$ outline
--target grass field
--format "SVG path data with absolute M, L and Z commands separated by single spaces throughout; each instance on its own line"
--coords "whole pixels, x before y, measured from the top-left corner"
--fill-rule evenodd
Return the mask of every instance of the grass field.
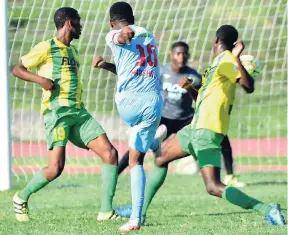
M 193 234 L 202 235 L 269 235 L 285 235 L 288 227 L 277 227 L 265 226 L 263 216 L 250 211 L 246 211 L 231 205 L 222 200 L 208 196 L 202 183 L 200 174 L 189 176 L 170 175 L 153 202 L 150 208 L 147 219 L 147 225 L 142 227 L 140 231 L 130 234 L 179 235 Z M 115 230 L 126 221 L 111 221 L 100 223 L 96 221 L 95 212 L 99 211 L 101 195 L 101 180 L 100 175 L 72 176 L 63 175 L 49 186 L 31 197 L 30 205 L 31 221 L 25 224 L 18 224 L 14 218 L 11 199 L 14 193 L 25 185 L 24 181 L 15 181 L 14 189 L 9 191 L 0 193 L 0 235 L 77 235 L 81 234 L 90 235 L 100 234 L 107 235 L 117 234 Z M 244 173 L 241 179 L 248 183 L 245 192 L 265 202 L 278 202 L 282 204 L 283 212 L 287 215 L 287 175 L 283 173 Z M 119 206 L 128 204 L 130 200 L 129 176 L 120 176 L 114 204 Z
M 148 28 L 154 33 L 159 45 L 159 60 L 161 64 L 168 63 L 170 45 L 177 40 L 185 40 L 190 46 L 191 57 L 189 64 L 202 73 L 212 60 L 211 43 L 214 37 L 216 28 L 223 24 L 231 24 L 237 27 L 240 36 L 244 41 L 246 46 L 245 53 L 257 56 L 264 71 L 256 80 L 256 91 L 251 95 L 247 95 L 238 88 L 232 115 L 229 136 L 233 138 L 267 138 L 287 136 L 287 59 L 287 29 L 287 5 L 285 0 L 256 0 L 250 1 L 232 0 L 131 0 L 137 24 Z M 105 36 L 109 30 L 108 8 L 114 0 L 8 0 L 9 48 L 10 56 L 9 61 L 10 71 L 19 60 L 19 57 L 29 51 L 37 42 L 51 38 L 55 33 L 53 21 L 53 15 L 56 9 L 62 6 L 71 6 L 79 10 L 84 28 L 80 40 L 73 42 L 79 49 L 81 64 L 81 77 L 84 87 L 83 101 L 90 113 L 103 115 L 106 123 L 110 115 L 116 116 L 117 112 L 113 98 L 115 90 L 116 76 L 90 67 L 94 55 L 102 55 L 109 60 L 111 56 L 110 50 L 105 45 Z M 32 220 L 26 224 L 18 224 L 14 218 L 11 198 L 15 192 L 23 187 L 32 176 L 23 171 L 15 173 L 13 189 L 7 192 L 0 192 L 0 235 L 96 235 L 101 234 L 105 235 L 116 234 L 117 229 L 125 221 L 111 221 L 100 223 L 96 221 L 95 213 L 99 210 L 101 197 L 101 175 L 81 175 L 65 174 L 31 198 L 30 207 Z M 200 175 L 182 176 L 171 174 L 153 202 L 148 214 L 147 225 L 142 227 L 140 231 L 131 234 L 176 235 L 188 235 L 193 234 L 202 235 L 279 235 L 286 234 L 287 227 L 279 228 L 266 226 L 261 215 L 235 207 L 217 198 L 213 198 L 206 193 Z M 38 85 L 20 81 L 10 74 L 10 90 L 12 137 L 16 142 L 15 133 L 26 126 L 27 122 L 34 123 L 28 118 L 40 109 L 41 90 Z M 287 174 L 279 172 L 249 172 L 242 175 L 241 179 L 249 184 L 244 191 L 265 202 L 280 202 L 287 215 Z M 240 166 L 273 165 L 287 166 L 287 157 L 273 156 L 258 157 L 252 156 L 235 157 L 235 163 Z M 114 205 L 125 205 L 130 202 L 129 176 L 120 176 Z M 36 155 L 11 158 L 13 167 L 30 167 L 45 166 L 47 159 Z M 98 158 L 83 158 L 67 157 L 67 166 L 80 166 L 101 165 Z M 18 141 L 22 143 L 31 143 L 31 134 L 29 129 Z M 118 139 L 122 139 L 125 134 L 121 132 Z M 147 165 L 153 166 L 150 158 Z M 35 125 L 34 130 L 38 130 L 39 126 Z M 15 118 L 15 112 L 21 113 Z

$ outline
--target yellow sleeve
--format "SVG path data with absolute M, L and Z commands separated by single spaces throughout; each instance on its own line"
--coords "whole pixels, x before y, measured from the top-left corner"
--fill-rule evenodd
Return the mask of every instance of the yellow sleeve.
M 44 41 L 46 42 L 41 42 L 31 49 L 29 53 L 21 57 L 22 64 L 23 64 L 25 68 L 29 69 L 37 67 L 38 65 L 42 63 L 47 59 L 48 51 L 50 50 L 50 46 L 49 42 L 48 42 Z
M 201 82 L 201 86 L 198 90 L 203 86 L 206 80 L 206 78 L 203 74 L 202 76 Z
M 240 71 L 239 71 L 237 62 L 229 61 L 224 61 L 220 64 L 219 69 L 219 74 L 223 76 L 228 78 L 232 83 L 235 83 L 237 79 L 241 77 Z

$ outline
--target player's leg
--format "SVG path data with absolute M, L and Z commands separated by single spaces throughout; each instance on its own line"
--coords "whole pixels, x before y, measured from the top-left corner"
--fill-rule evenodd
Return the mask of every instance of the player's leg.
M 123 99 L 121 103 L 117 105 L 120 116 L 128 123 L 132 126 L 131 130 L 129 132 L 129 162 L 131 182 L 132 208 L 132 212 L 128 223 L 120 227 L 118 231 L 122 232 L 126 232 L 140 228 L 140 223 L 144 199 L 144 195 L 146 182 L 146 178 L 143 166 L 143 161 L 145 154 L 150 147 L 154 151 L 160 150 L 161 142 L 164 138 L 160 135 L 158 139 L 154 138 L 161 118 L 161 111 L 163 103 L 160 94 L 145 94 L 145 99 L 141 96 L 130 96 Z M 129 113 L 127 113 L 127 109 L 130 109 Z
M 31 194 L 35 193 L 59 176 L 62 172 L 64 168 L 65 162 L 65 147 L 67 143 L 68 139 L 69 131 L 70 126 L 73 121 L 70 117 L 65 117 L 58 119 L 54 112 L 51 111 L 44 116 L 44 121 L 46 130 L 48 149 L 48 166 L 36 172 L 31 180 L 24 189 L 14 195 L 13 199 L 16 217 L 18 221 L 29 221 L 28 210 L 28 199 L 30 198 Z
M 222 149 L 222 153 L 225 167 L 227 176 L 228 175 L 233 175 L 233 161 L 232 150 L 230 142 L 228 136 L 226 135 L 223 139 L 222 144 L 221 142 Z
M 61 174 L 64 167 L 65 161 L 65 147 L 55 147 L 54 149 L 48 152 L 48 156 L 49 160 L 48 166 L 36 172 L 30 182 L 26 185 L 24 189 L 14 195 L 13 200 L 16 219 L 21 222 L 29 221 L 28 210 L 28 201 L 31 195 L 35 193 L 47 185 L 51 181 L 52 181 L 56 178 Z
M 229 186 L 224 185 L 220 180 L 220 168 L 211 166 L 205 166 L 200 169 L 207 191 L 210 195 L 225 199 L 232 204 L 236 205 L 245 209 L 252 209 L 264 215 L 266 220 L 268 224 L 280 225 L 284 225 L 285 223 L 283 215 L 281 213 L 280 204 L 266 204 L 246 194 L 235 187 Z M 201 158 L 200 154 L 198 158 Z
M 101 158 L 103 162 L 102 169 L 102 198 L 100 212 L 98 213 L 97 220 L 99 221 L 111 219 L 117 219 L 118 215 L 114 211 L 112 205 L 117 183 L 118 173 L 118 166 L 117 168 L 118 160 L 118 153 L 116 149 L 112 145 L 105 134 L 102 134 L 95 139 L 89 142 L 87 146 L 90 149 L 94 152 Z
M 120 161 L 118 167 L 118 174 L 121 174 L 126 168 L 129 164 L 129 151 L 127 151 L 123 156 Z M 162 116 L 160 122 L 159 126 L 163 124 L 164 125 L 167 127 L 167 134 L 164 140 L 162 141 L 165 141 L 173 132 L 174 125 L 170 125 L 169 119 L 167 119 L 163 117 Z
M 163 145 L 160 156 L 155 159 L 155 167 L 151 169 L 147 175 L 147 183 L 146 187 L 144 204 L 142 214 L 142 224 L 146 218 L 146 214 L 152 200 L 157 192 L 164 182 L 167 174 L 168 169 L 168 165 L 171 161 L 188 156 L 191 151 L 191 154 L 195 155 L 191 148 L 189 150 L 190 130 L 190 126 L 187 126 L 178 132 L 177 135 L 166 141 Z M 127 207 L 119 208 L 116 210 L 121 216 L 125 217 L 129 217 L 131 214 L 131 206 L 125 206 Z
M 112 207 L 113 200 L 115 193 L 117 183 L 118 173 L 117 163 L 118 159 L 118 154 L 116 150 L 109 141 L 105 133 L 95 139 L 90 141 L 87 147 L 97 154 L 103 160 L 102 171 L 102 199 L 100 212 L 98 213 L 97 220 L 99 221 L 111 219 L 117 219 L 118 215 L 114 211 Z
M 221 146 L 222 144 L 222 153 L 226 171 L 226 175 L 224 179 L 224 184 L 231 186 L 237 187 L 241 188 L 245 186 L 245 183 L 242 182 L 237 179 L 234 174 L 233 169 L 233 158 L 232 149 L 228 136 L 226 135 L 223 140 Z
M 177 132 L 177 135 L 163 143 L 163 148 L 161 152 L 160 156 L 155 158 L 155 166 L 149 173 L 147 177 L 148 178 L 147 183 L 145 199 L 143 214 L 145 215 L 148 208 L 154 196 L 163 183 L 166 177 L 168 169 L 168 164 L 173 161 L 181 158 L 186 157 L 191 150 L 188 149 L 190 138 L 190 126 L 191 118 L 189 121 L 185 122 L 174 121 L 166 122 L 167 126 L 167 133 L 170 135 Z M 188 127 L 184 128 L 183 124 L 186 124 Z
M 129 222 L 121 227 L 119 230 L 121 232 L 126 232 L 132 230 L 139 229 L 143 206 L 146 181 L 146 177 L 145 172 L 143 166 L 143 162 L 145 154 L 151 144 L 152 141 L 155 134 L 155 131 L 158 125 L 159 121 L 156 123 L 150 123 L 148 119 L 147 121 L 143 121 L 138 124 L 133 126 L 130 131 L 129 136 L 129 163 L 131 184 L 131 188 L 132 204 L 130 218 Z
M 194 136 L 193 144 L 198 160 L 199 167 L 208 193 L 213 196 L 216 196 L 224 199 L 235 205 L 242 207 L 244 209 L 252 209 L 265 215 L 269 220 L 279 224 L 284 223 L 284 219 L 281 216 L 281 211 L 276 205 L 273 210 L 273 206 L 264 203 L 247 195 L 238 189 L 231 186 L 227 186 L 222 183 L 220 179 L 221 157 L 221 144 L 223 137 L 221 135 L 205 129 L 195 130 Z
M 179 143 L 179 136 L 181 137 L 181 132 L 180 135 L 176 136 L 175 136 L 170 139 L 166 141 L 162 148 L 160 156 L 155 159 L 155 167 L 151 169 L 147 175 L 147 183 L 146 188 L 144 205 L 142 214 L 145 219 L 147 212 L 147 211 L 155 195 L 160 188 L 164 182 L 166 178 L 168 170 L 168 164 L 173 161 L 187 156 L 190 155 L 183 151 L 183 150 Z
M 129 163 L 129 151 L 127 151 L 122 157 L 119 162 L 118 169 L 118 175 L 119 175 L 128 167 Z
M 130 222 L 131 222 L 137 226 L 139 226 L 141 217 L 144 199 L 145 188 L 146 182 L 146 177 L 145 172 L 143 167 L 143 163 L 145 154 L 130 147 L 129 150 L 129 163 L 130 173 L 131 187 L 132 205 L 132 209 L 130 218 Z
M 118 232 L 127 232 L 133 230 L 140 230 L 140 222 L 142 211 L 144 199 L 144 194 L 145 190 L 146 180 L 145 172 L 143 166 L 143 162 L 145 154 L 148 149 L 148 147 L 145 143 L 141 137 L 145 137 L 145 132 L 141 126 L 142 125 L 136 125 L 131 128 L 129 135 L 129 157 L 130 179 L 131 190 L 132 204 L 130 218 L 128 222 L 119 228 Z
M 79 110 L 77 117 L 77 123 L 71 130 L 70 134 L 69 139 L 72 143 L 81 148 L 90 149 L 95 153 L 103 160 L 102 171 L 102 183 L 103 187 L 102 194 L 102 199 L 100 212 L 98 215 L 97 220 L 103 220 L 114 219 L 116 215 L 115 214 L 112 208 L 112 203 L 115 192 L 117 181 L 118 176 L 117 175 L 118 170 L 117 166 L 118 162 L 118 155 L 117 151 L 110 142 L 106 136 L 105 132 L 97 121 L 83 108 Z

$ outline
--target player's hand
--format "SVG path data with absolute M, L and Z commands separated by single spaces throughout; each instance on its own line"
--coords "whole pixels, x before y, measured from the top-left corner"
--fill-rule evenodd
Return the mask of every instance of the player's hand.
M 245 46 L 242 40 L 237 40 L 234 44 L 235 47 L 233 48 L 232 52 L 235 56 L 236 57 L 240 57 L 241 54 L 245 47 Z
M 179 79 L 178 84 L 180 87 L 185 89 L 189 87 L 191 84 L 191 80 L 190 79 L 186 77 L 183 77 Z
M 42 77 L 41 81 L 39 83 L 44 90 L 52 90 L 56 87 L 55 86 L 54 82 L 50 79 L 43 77 Z
M 122 29 L 121 34 L 121 35 L 125 43 L 129 44 L 134 36 L 135 34 L 135 32 L 128 26 L 126 26 Z
M 93 61 L 92 64 L 93 67 L 99 68 L 103 68 L 103 67 L 106 62 L 104 58 L 100 56 L 96 56 Z

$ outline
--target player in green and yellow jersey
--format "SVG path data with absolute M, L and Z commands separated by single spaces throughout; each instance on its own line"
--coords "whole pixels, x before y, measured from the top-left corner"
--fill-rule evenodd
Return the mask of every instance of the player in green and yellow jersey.
M 82 92 L 82 86 L 79 75 L 79 69 L 80 65 L 78 53 L 76 47 L 70 44 L 72 40 L 80 37 L 82 27 L 80 23 L 80 17 L 76 9 L 65 7 L 56 10 L 54 20 L 57 29 L 57 33 L 56 37 L 38 44 L 27 54 L 21 57 L 20 61 L 13 70 L 13 74 L 20 79 L 31 82 L 37 83 L 41 86 L 43 91 L 41 111 L 44 116 L 44 121 L 48 145 L 48 166 L 43 168 L 34 175 L 32 179 L 23 190 L 15 194 L 13 198 L 16 218 L 19 221 L 29 221 L 28 208 L 28 200 L 32 193 L 36 192 L 61 175 L 65 164 L 65 150 L 68 140 L 78 147 L 91 150 L 101 157 L 104 163 L 102 168 L 103 180 L 103 189 L 101 209 L 97 219 L 104 220 L 117 217 L 112 207 L 112 202 L 115 192 L 117 180 L 117 168 L 118 156 L 117 152 L 108 139 L 104 131 L 97 121 L 89 114 L 81 100 Z M 37 68 L 37 74 L 30 72 L 32 68 Z
M 166 142 L 161 151 L 160 157 L 155 158 L 156 166 L 148 173 L 144 207 L 143 211 L 146 211 L 152 199 L 166 178 L 169 163 L 177 159 L 192 155 L 198 160 L 198 163 L 207 191 L 210 195 L 222 198 L 233 204 L 241 207 L 244 209 L 252 209 L 263 214 L 268 224 L 279 225 L 285 224 L 279 204 L 266 204 L 247 195 L 235 187 L 227 186 L 221 182 L 220 176 L 221 160 L 221 143 L 229 128 L 230 116 L 232 109 L 235 94 L 236 84 L 240 84 L 246 92 L 251 93 L 254 91 L 254 81 L 244 68 L 239 58 L 244 49 L 244 45 L 242 41 L 237 41 L 238 37 L 238 32 L 232 25 L 223 25 L 216 31 L 216 38 L 213 44 L 214 53 L 215 57 L 212 63 L 205 72 L 202 79 L 202 86 L 199 91 L 196 106 L 196 111 L 192 123 L 178 132 L 176 136 Z M 187 84 L 183 82 L 182 87 L 187 87 L 189 82 L 187 78 Z M 145 220 L 145 214 L 143 214 L 142 221 Z

